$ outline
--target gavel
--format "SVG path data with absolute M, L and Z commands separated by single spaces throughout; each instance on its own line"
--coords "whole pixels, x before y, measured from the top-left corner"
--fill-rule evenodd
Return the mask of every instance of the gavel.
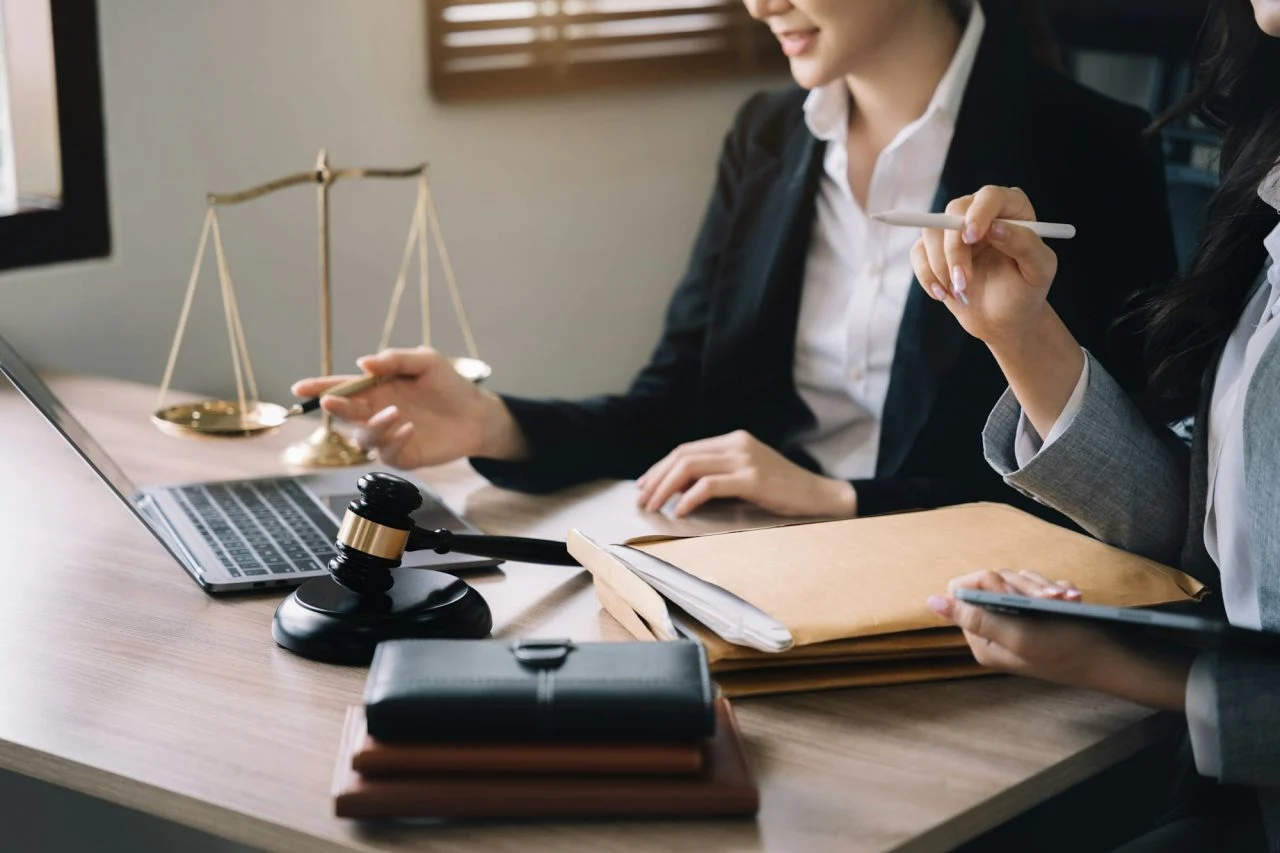
M 363 475 L 356 484 L 361 495 L 349 504 L 337 536 L 337 555 L 329 564 L 331 576 L 336 582 L 356 592 L 382 592 L 392 588 L 391 570 L 399 566 L 404 553 L 431 549 L 440 554 L 452 552 L 503 560 L 554 565 L 579 565 L 562 542 L 518 537 L 458 534 L 446 529 L 429 530 L 418 526 L 412 521 L 412 513 L 422 507 L 423 499 L 418 489 L 408 481 L 390 474 L 377 472 Z
M 509 561 L 570 566 L 578 565 L 563 542 L 519 537 L 461 534 L 445 529 L 428 530 L 415 524 L 411 516 L 424 501 L 414 484 L 390 474 L 378 472 L 364 475 L 357 482 L 359 496 L 348 505 L 336 539 L 336 556 L 328 563 L 329 576 L 306 582 L 277 607 L 272 626 L 273 639 L 282 647 L 308 658 L 337 663 L 368 664 L 378 642 L 388 639 L 419 638 L 480 638 L 488 635 L 492 627 L 491 611 L 481 595 L 459 578 L 434 570 L 400 567 L 405 552 L 431 549 L 439 553 L 458 553 Z

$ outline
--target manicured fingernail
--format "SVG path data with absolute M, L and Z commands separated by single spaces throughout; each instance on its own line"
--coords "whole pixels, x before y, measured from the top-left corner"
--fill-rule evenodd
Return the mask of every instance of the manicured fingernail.
M 955 265 L 952 272 L 953 278 L 953 288 L 955 296 L 963 305 L 967 306 L 969 302 L 966 291 L 968 283 L 966 274 L 963 267 L 959 265 Z
M 949 599 L 945 597 L 935 595 L 928 598 L 926 602 L 929 609 L 942 616 L 949 616 L 951 611 L 951 603 Z
M 969 223 L 964 230 L 962 240 L 967 244 L 971 245 L 977 242 L 979 238 L 978 233 L 978 227 L 973 223 Z
M 1081 598 L 1082 595 L 1080 591 L 1075 589 L 1070 589 L 1065 592 L 1067 598 L 1071 598 L 1076 599 Z
M 940 284 L 935 284 L 931 286 L 931 291 L 934 297 L 939 301 L 945 301 L 947 298 L 947 294 Z
M 1003 223 L 997 222 L 992 225 L 990 230 L 990 234 L 994 239 L 1003 240 L 1008 237 L 1008 228 Z
M 1061 595 L 1065 592 L 1061 587 L 1051 586 L 1044 589 L 1045 594 L 1054 596 Z

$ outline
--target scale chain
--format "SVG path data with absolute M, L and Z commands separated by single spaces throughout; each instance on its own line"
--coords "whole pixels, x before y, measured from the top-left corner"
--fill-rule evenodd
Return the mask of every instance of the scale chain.
M 426 231 L 426 200 L 428 196 L 427 175 L 425 169 L 419 179 L 419 189 L 415 213 L 418 229 L 417 241 L 418 245 L 420 304 L 423 346 L 430 346 L 429 270 Z
M 238 323 L 238 319 L 229 271 L 226 262 L 216 213 L 213 219 L 213 239 L 220 283 L 223 295 L 224 309 L 235 377 L 240 416 L 243 422 L 247 412 L 247 403 L 244 386 L 244 379 L 239 348 L 237 344 L 235 329 Z M 243 355 L 247 363 L 247 351 Z
M 426 176 L 424 171 L 422 184 L 428 216 L 433 234 L 453 303 L 469 355 L 473 358 L 479 359 L 478 352 L 469 322 L 461 298 L 447 250 L 444 241 L 436 210 Z
M 183 302 L 178 323 L 161 384 L 156 406 L 157 410 L 162 409 L 168 391 L 188 321 L 196 287 L 215 213 L 215 209 L 211 205 L 207 212 L 190 278 Z
M 420 225 L 423 214 L 421 191 L 415 208 L 394 289 L 392 295 L 389 310 L 385 320 L 382 335 L 379 342 L 378 350 L 386 349 L 389 345 L 400 303 L 407 280 L 408 267 L 412 259 L 415 245 L 421 241 Z M 429 344 L 429 340 L 424 340 L 424 344 Z

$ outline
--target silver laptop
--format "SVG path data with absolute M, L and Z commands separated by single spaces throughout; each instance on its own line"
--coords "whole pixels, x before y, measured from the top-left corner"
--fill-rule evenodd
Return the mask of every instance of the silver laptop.
M 0 371 L 39 411 L 206 591 L 217 593 L 292 586 L 326 574 L 341 517 L 355 496 L 357 478 L 374 467 L 341 469 L 301 475 L 137 487 L 69 412 L 30 366 L 0 336 Z M 424 505 L 414 516 L 415 523 L 430 529 L 445 528 L 461 533 L 480 533 L 478 529 L 454 513 L 415 476 L 398 472 L 423 491 Z M 493 566 L 496 560 L 426 551 L 406 553 L 403 566 L 456 570 Z

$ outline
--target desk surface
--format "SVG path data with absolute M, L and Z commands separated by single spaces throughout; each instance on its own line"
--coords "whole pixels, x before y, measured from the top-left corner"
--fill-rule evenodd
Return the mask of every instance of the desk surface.
M 280 593 L 224 598 L 207 597 L 18 395 L 0 382 L 0 543 L 5 579 L 0 604 L 0 766 L 269 851 L 744 850 L 943 850 L 965 841 L 1168 734 L 1171 721 L 1121 701 L 1005 677 L 739 701 L 737 708 L 763 798 L 757 821 L 363 827 L 333 817 L 329 786 L 345 706 L 359 701 L 366 670 L 309 663 L 274 646 L 268 629 Z M 299 421 L 275 436 L 234 443 L 185 441 L 160 435 L 147 421 L 155 389 L 117 381 L 63 376 L 52 383 L 66 404 L 136 481 L 143 483 L 278 473 L 281 449 L 313 426 Z M 751 517 L 741 508 L 679 524 L 638 512 L 627 483 L 589 487 L 538 499 L 493 488 L 462 464 L 422 472 L 451 504 L 489 532 L 561 537 L 572 524 L 610 537 L 659 530 L 695 532 L 746 524 Z M 496 635 L 568 635 L 580 640 L 622 637 L 621 630 L 597 605 L 585 574 L 572 568 L 508 565 L 472 579 L 494 610 Z

